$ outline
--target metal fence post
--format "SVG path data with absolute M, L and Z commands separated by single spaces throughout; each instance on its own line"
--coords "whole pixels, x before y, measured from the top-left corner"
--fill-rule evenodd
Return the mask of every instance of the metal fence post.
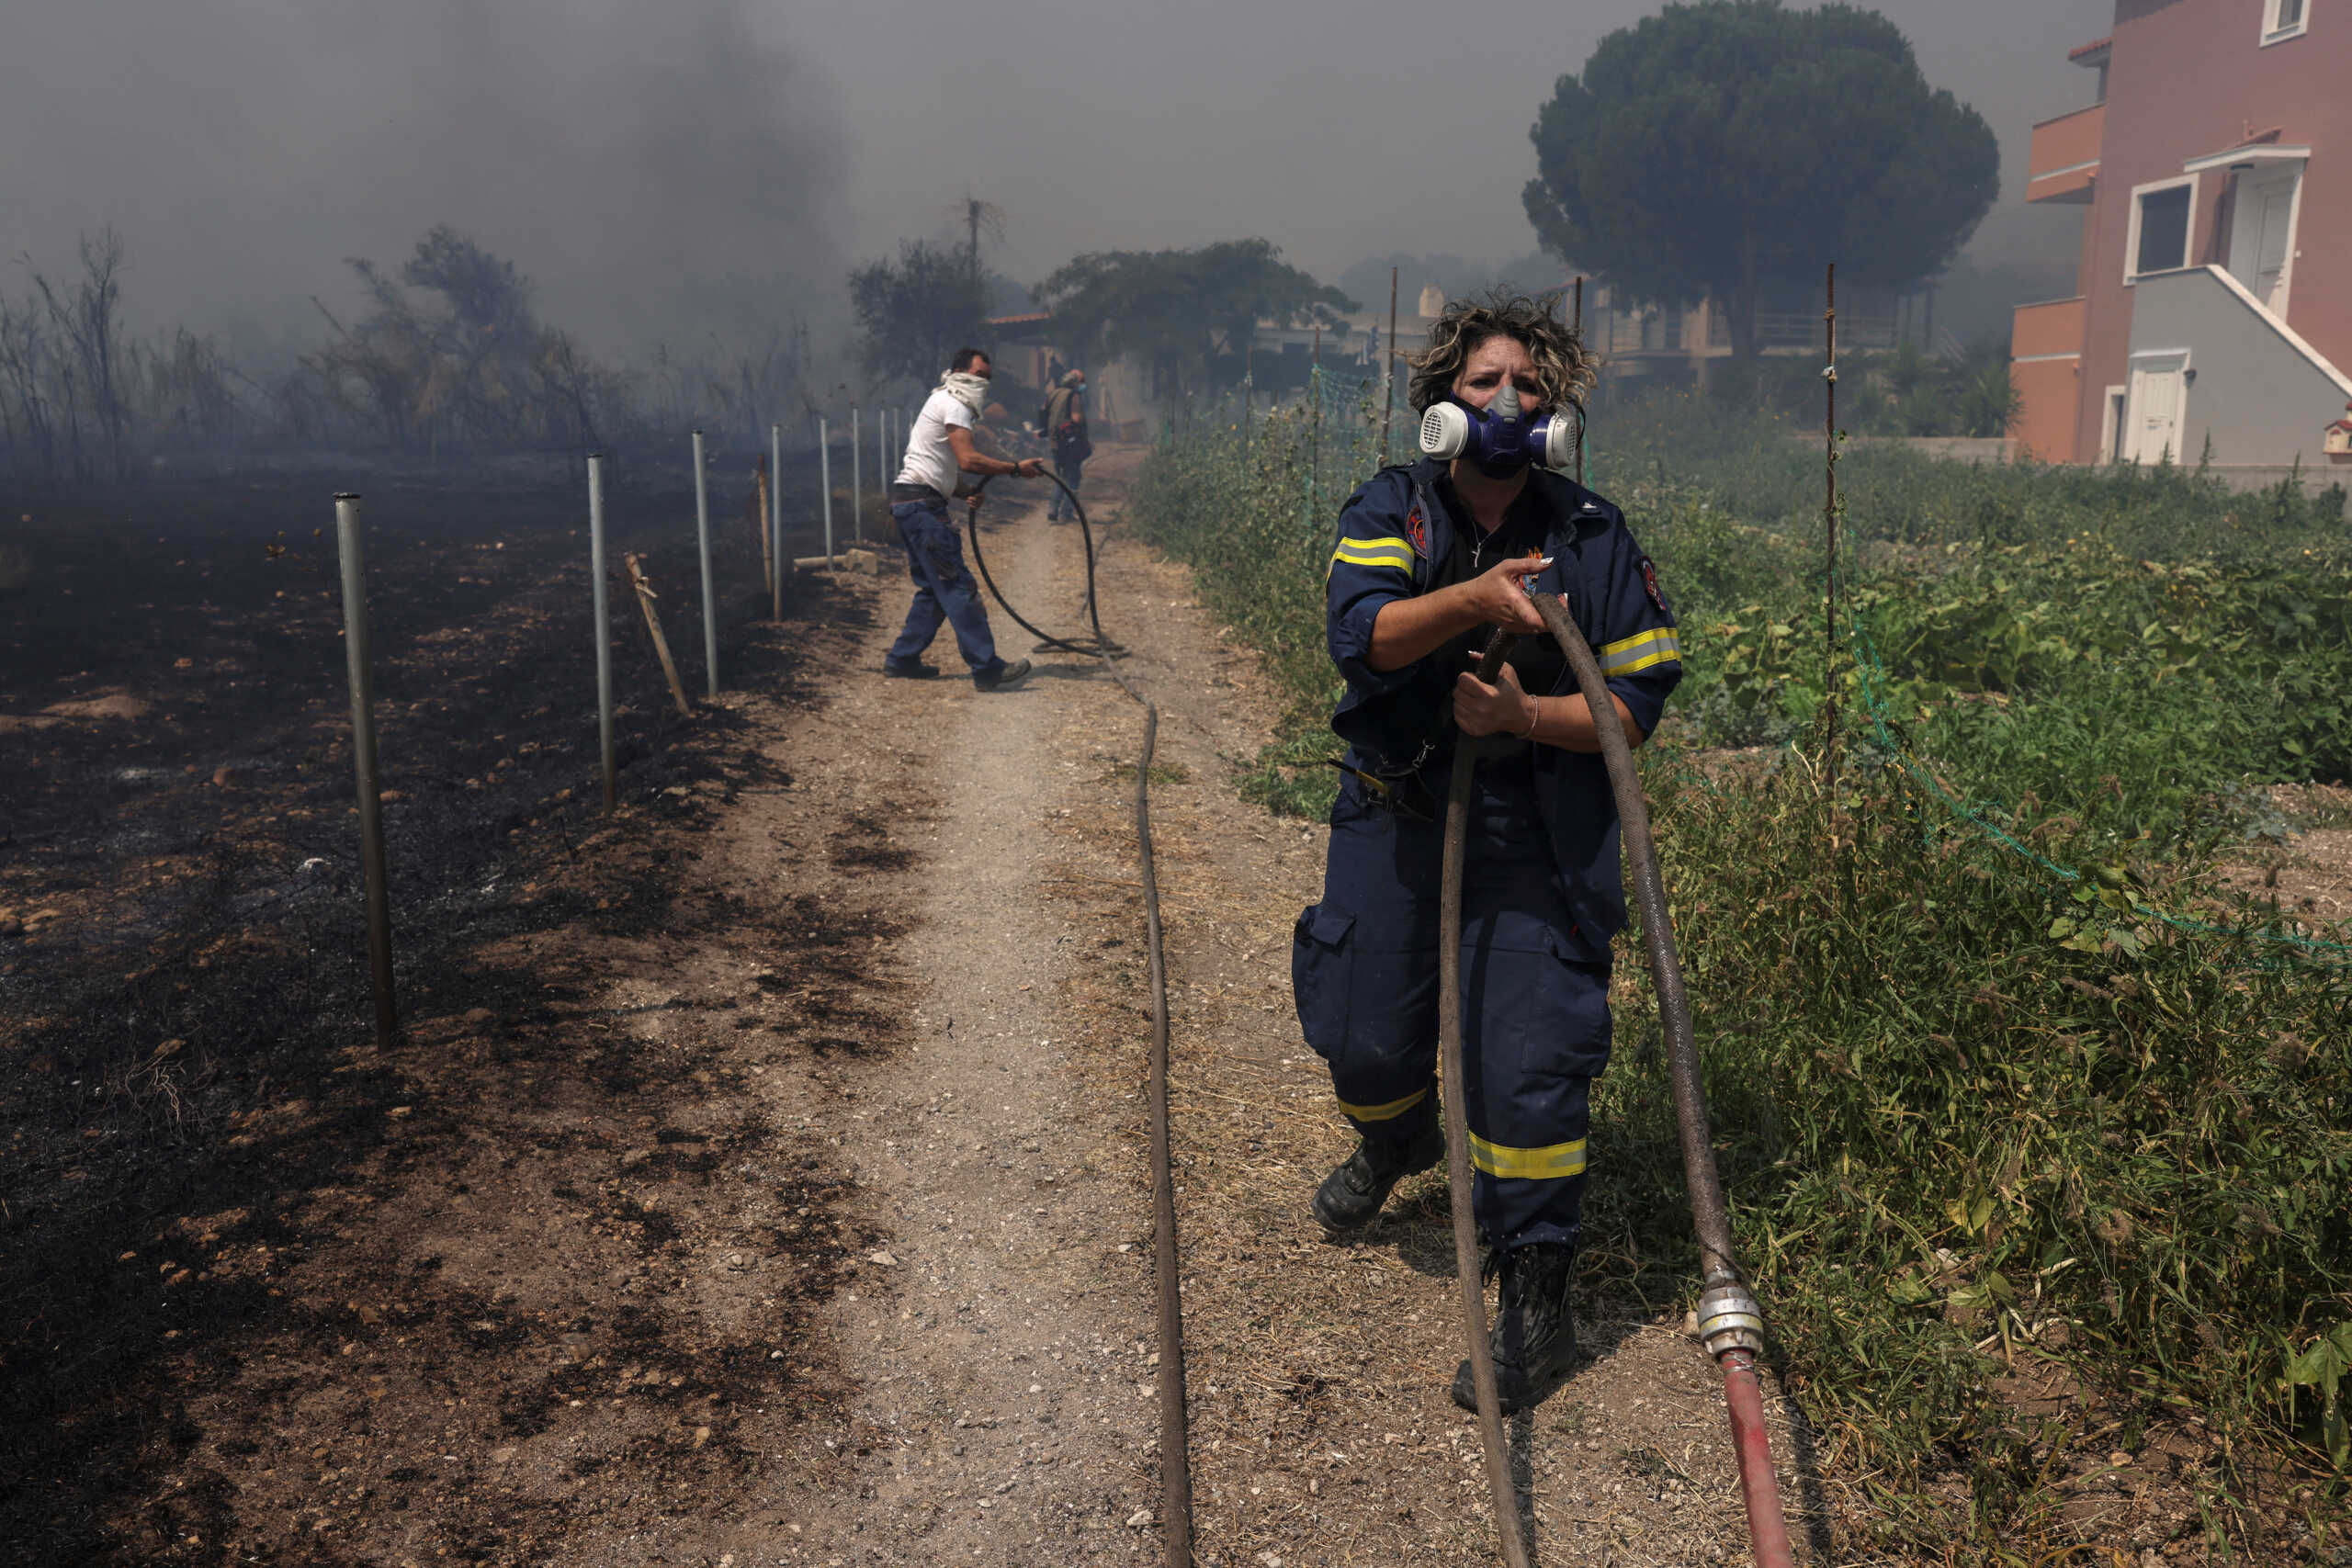
M 390 1048 L 397 1030 L 386 866 L 373 705 L 371 652 L 365 593 L 364 542 L 357 493 L 343 492 L 334 497 L 348 675 L 369 959 L 377 1043 Z
M 601 782 L 604 805 L 608 812 L 616 806 L 616 768 L 612 694 L 612 678 L 601 453 L 587 457 L 590 519 L 593 614 L 594 625 Z
M 779 424 L 771 424 L 771 480 L 768 490 L 770 516 L 764 521 L 771 536 L 771 556 L 775 568 L 771 582 L 772 599 L 772 619 L 782 620 L 785 576 L 790 565 L 785 554 L 782 518 L 781 435 Z
M 852 467 L 851 482 L 851 503 L 854 540 L 863 544 L 861 478 L 862 453 L 859 407 L 854 401 L 851 405 L 852 424 L 850 444 Z
M 824 547 L 827 570 L 831 570 L 834 550 L 832 508 L 832 495 L 830 475 L 830 445 L 827 423 L 821 414 L 819 418 L 819 436 L 820 489 L 822 493 Z
M 692 433 L 697 532 L 704 630 L 707 697 L 715 699 L 718 694 L 718 632 L 707 503 L 704 434 L 697 428 Z

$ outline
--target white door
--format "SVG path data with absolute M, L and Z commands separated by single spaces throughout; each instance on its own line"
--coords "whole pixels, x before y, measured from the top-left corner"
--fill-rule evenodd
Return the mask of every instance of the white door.
M 2300 164 L 2240 175 L 2234 188 L 2233 215 L 2231 225 L 2228 270 L 2267 309 L 2284 314 L 2295 201 L 2301 175 Z
M 2183 419 L 2185 355 L 2135 361 L 2129 384 L 2125 420 L 2127 434 L 2122 457 L 2127 460 L 2154 465 L 2167 458 L 2176 464 L 2181 463 L 2180 434 Z
M 2295 186 L 2291 183 L 2266 187 L 2260 193 L 2257 226 L 2256 277 L 2250 288 L 2255 296 L 2273 310 L 2280 309 L 2279 287 L 2285 274 Z

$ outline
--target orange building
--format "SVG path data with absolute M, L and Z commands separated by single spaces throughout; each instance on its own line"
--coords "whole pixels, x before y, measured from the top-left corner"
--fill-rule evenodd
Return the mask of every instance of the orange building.
M 2018 307 L 2013 324 L 2012 375 L 2022 405 L 2018 434 L 2025 450 L 2046 462 L 2210 462 L 2253 478 L 2295 464 L 2324 470 L 2326 430 L 2351 400 L 2352 265 L 2352 0 L 2117 0 L 2111 36 L 2073 51 L 2070 59 L 2097 74 L 2094 103 L 2033 127 L 2027 200 L 2086 206 L 2075 297 Z

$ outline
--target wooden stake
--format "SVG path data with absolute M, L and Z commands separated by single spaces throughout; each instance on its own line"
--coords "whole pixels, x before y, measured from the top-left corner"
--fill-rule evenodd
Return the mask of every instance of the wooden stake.
M 770 473 L 767 455 L 763 454 L 758 457 L 755 470 L 756 525 L 763 569 L 763 587 L 774 592 L 775 569 L 768 523 L 770 509 Z
M 648 626 L 658 659 L 665 675 L 677 708 L 682 716 L 691 716 L 691 709 L 659 620 L 655 602 L 658 594 L 642 571 L 638 555 L 632 552 L 625 555 L 625 567 Z

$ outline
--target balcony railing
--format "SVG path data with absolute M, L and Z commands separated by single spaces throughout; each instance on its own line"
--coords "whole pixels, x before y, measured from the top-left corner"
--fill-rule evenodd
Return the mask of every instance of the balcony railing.
M 2101 156 L 2105 105 L 2101 103 L 2034 125 L 2031 133 L 2027 198 L 2030 202 L 2088 203 Z

